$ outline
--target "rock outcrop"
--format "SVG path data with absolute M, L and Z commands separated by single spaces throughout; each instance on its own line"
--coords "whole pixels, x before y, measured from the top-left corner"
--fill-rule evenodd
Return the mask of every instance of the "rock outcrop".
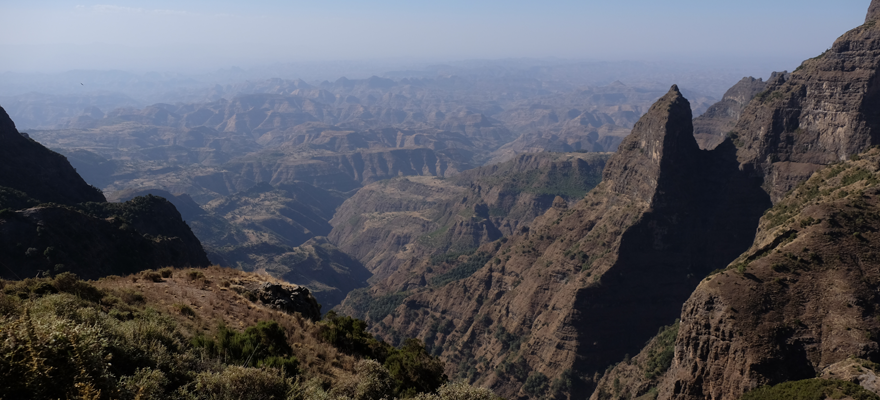
M 782 200 L 762 218 L 754 244 L 725 271 L 705 279 L 683 307 L 674 360 L 659 387 L 660 399 L 737 399 L 742 393 L 759 386 L 815 377 L 833 365 L 853 357 L 874 360 L 880 358 L 877 285 L 880 281 L 880 271 L 876 267 L 880 225 L 877 212 L 880 208 L 880 150 L 872 150 L 857 161 L 850 161 L 821 171 Z
M 277 309 L 287 313 L 299 313 L 303 316 L 313 321 L 318 321 L 321 317 L 321 306 L 307 287 L 296 285 L 265 282 L 261 283 L 257 282 L 237 282 L 230 286 L 235 291 L 245 296 L 261 303 L 271 308 Z
M 0 106 L 0 168 L 0 186 L 18 190 L 41 202 L 52 202 L 60 204 L 71 204 L 90 201 L 95 202 L 106 201 L 101 191 L 89 185 L 80 177 L 63 156 L 48 149 L 35 141 L 20 134 L 4 109 Z
M 727 263 L 749 246 L 758 218 L 770 203 L 756 181 L 739 172 L 732 143 L 727 141 L 711 152 L 700 151 L 693 136 L 690 106 L 675 86 L 643 116 L 606 165 L 603 182 L 573 207 L 552 207 L 530 227 L 507 240 L 484 245 L 477 251 L 488 255 L 486 264 L 462 279 L 402 296 L 394 313 L 373 325 L 381 336 L 396 334 L 421 337 L 446 359 L 450 376 L 479 378 L 479 383 L 491 386 L 504 396 L 522 396 L 521 385 L 531 373 L 560 378 L 567 369 L 579 376 L 591 376 L 628 353 L 633 354 L 662 326 L 671 323 L 680 312 L 680 306 L 706 273 Z M 571 393 L 589 391 L 593 383 L 575 378 Z M 453 325 L 442 332 L 430 328 Z
M 744 168 L 765 179 L 765 186 L 774 202 L 779 201 L 783 195 L 823 166 L 844 160 L 880 142 L 880 111 L 880 78 L 880 25 L 870 20 L 863 25 L 848 32 L 835 41 L 831 48 L 821 55 L 806 61 L 791 74 L 777 74 L 769 79 L 764 90 L 749 103 L 733 130 L 732 137 L 739 148 L 738 157 Z
M 722 142 L 725 137 L 734 127 L 740 118 L 743 110 L 753 97 L 764 90 L 765 82 L 759 78 L 746 77 L 728 90 L 720 101 L 709 107 L 705 113 L 694 119 L 694 135 L 701 149 L 712 149 Z

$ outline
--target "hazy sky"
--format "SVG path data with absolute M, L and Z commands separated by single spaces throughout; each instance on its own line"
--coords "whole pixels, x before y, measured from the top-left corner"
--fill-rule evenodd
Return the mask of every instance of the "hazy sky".
M 234 65 L 245 67 L 269 63 L 334 60 L 397 59 L 446 60 L 473 58 L 546 57 L 605 60 L 675 60 L 716 62 L 768 58 L 800 60 L 822 53 L 840 34 L 862 23 L 870 0 L 748 0 L 728 1 L 704 0 L 539 0 L 447 0 L 443 1 L 401 0 L 276 0 L 200 0 L 194 1 L 88 0 L 3 0 L 0 4 L 0 71 L 49 72 L 80 68 L 93 69 L 168 70 L 216 69 Z

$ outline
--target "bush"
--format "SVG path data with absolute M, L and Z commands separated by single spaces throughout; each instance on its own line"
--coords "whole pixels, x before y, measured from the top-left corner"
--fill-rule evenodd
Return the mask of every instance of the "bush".
M 240 333 L 232 330 L 223 325 L 219 326 L 215 338 L 211 339 L 201 336 L 194 337 L 191 342 L 194 346 L 203 348 L 211 355 L 215 357 L 221 357 L 229 364 L 248 366 L 261 366 L 282 369 L 290 376 L 296 375 L 298 362 L 292 354 L 292 349 L 288 343 L 286 334 L 281 326 L 275 321 L 262 321 Z
M 227 400 L 251 399 L 256 400 L 285 399 L 292 388 L 292 382 L 290 378 L 283 377 L 272 370 L 234 366 L 230 366 L 219 372 L 204 372 L 197 375 L 194 394 L 196 399 Z
M 528 377 L 525 382 L 523 386 L 523 391 L 527 394 L 533 397 L 536 397 L 544 392 L 547 388 L 549 379 L 548 380 L 547 376 L 540 372 L 535 372 Z
M 492 400 L 497 398 L 491 390 L 484 388 L 479 388 L 471 386 L 464 382 L 446 383 L 439 388 L 435 394 L 421 394 L 415 397 L 414 400 Z
M 192 269 L 188 271 L 186 275 L 187 279 L 191 281 L 200 279 L 204 279 L 205 277 L 204 273 L 201 271 L 193 269 Z
M 162 282 L 163 280 L 161 274 L 155 271 L 151 270 L 141 271 L 141 278 L 148 281 L 157 282 Z
M 751 391 L 742 396 L 740 400 L 823 400 L 828 398 L 837 399 L 847 397 L 857 400 L 880 400 L 880 396 L 870 392 L 858 385 L 853 383 L 839 380 L 809 379 L 799 381 L 787 382 L 772 386 L 764 386 Z
M 160 274 L 162 278 L 172 278 L 173 276 L 173 269 L 171 268 L 164 268 L 159 270 L 159 274 Z
M 443 373 L 444 367 L 442 362 L 428 353 L 420 341 L 416 339 L 407 339 L 401 349 L 390 355 L 384 365 L 398 383 L 395 392 L 398 397 L 410 397 L 420 392 L 432 392 L 448 381 L 448 377 Z

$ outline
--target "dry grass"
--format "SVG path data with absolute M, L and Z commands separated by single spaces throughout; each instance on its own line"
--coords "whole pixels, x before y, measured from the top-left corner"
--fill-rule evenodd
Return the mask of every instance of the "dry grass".
M 273 320 L 284 328 L 295 355 L 300 362 L 301 370 L 307 373 L 306 379 L 316 378 L 326 384 L 351 377 L 355 373 L 356 358 L 340 352 L 319 338 L 319 326 L 298 314 L 287 314 L 252 301 L 233 290 L 228 286 L 267 282 L 280 284 L 285 282 L 270 276 L 243 272 L 238 270 L 214 266 L 201 270 L 179 269 L 171 270 L 167 278 L 154 281 L 147 279 L 134 280 L 129 277 L 107 277 L 93 283 L 99 288 L 109 290 L 117 297 L 129 304 L 147 304 L 175 318 L 181 329 L 190 335 L 213 335 L 221 323 L 231 328 L 241 330 L 260 321 Z

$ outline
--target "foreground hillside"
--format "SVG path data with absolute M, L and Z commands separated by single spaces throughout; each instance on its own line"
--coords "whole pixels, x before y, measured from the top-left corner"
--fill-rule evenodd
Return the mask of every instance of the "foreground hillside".
M 492 399 L 491 392 L 458 384 L 446 385 L 440 362 L 427 355 L 417 341 L 410 341 L 398 350 L 367 335 L 360 321 L 333 316 L 318 322 L 318 305 L 305 288 L 287 285 L 268 277 L 215 267 L 201 270 L 162 269 L 125 277 L 114 276 L 95 281 L 82 281 L 71 274 L 60 274 L 54 278 L 0 281 L 0 345 L 3 355 L 0 359 L 0 394 L 3 398 L 174 399 L 377 399 L 394 396 L 428 399 Z

